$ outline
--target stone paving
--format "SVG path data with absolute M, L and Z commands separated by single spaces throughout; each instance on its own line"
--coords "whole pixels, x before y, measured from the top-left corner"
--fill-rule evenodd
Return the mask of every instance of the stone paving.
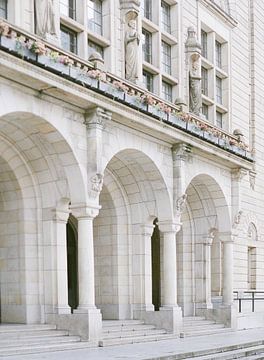
M 260 328 L 258 329 L 246 330 L 228 333 L 228 334 L 204 336 L 163 341 L 139 344 L 87 349 L 68 351 L 50 352 L 46 353 L 15 356 L 1 357 L 1 360 L 78 360 L 152 360 L 157 359 L 162 360 L 173 360 L 173 355 L 188 353 L 210 349 L 216 349 L 223 346 L 228 346 L 256 341 L 264 340 L 264 328 Z M 191 354 L 188 359 L 194 358 Z M 259 359 L 264 358 L 260 355 Z

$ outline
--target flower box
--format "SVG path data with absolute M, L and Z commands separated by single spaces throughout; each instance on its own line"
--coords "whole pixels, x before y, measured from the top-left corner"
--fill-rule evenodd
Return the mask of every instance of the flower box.
M 148 112 L 149 112 L 156 117 L 161 118 L 162 116 L 162 112 L 159 108 L 154 105 L 148 105 Z
M 187 123 L 179 117 L 178 116 L 174 114 L 170 114 L 168 120 L 171 124 L 183 129 L 186 129 Z
M 80 67 L 72 66 L 70 68 L 70 76 L 75 79 L 78 80 L 79 80 L 79 78 L 81 75 L 81 71 Z
M 112 95 L 114 99 L 115 99 L 123 100 L 124 102 L 125 96 L 125 92 L 119 89 L 118 89 L 114 86 L 110 84 L 109 83 L 109 88 L 108 93 Z
M 217 138 L 219 137 L 217 137 L 211 133 L 209 133 L 206 131 L 204 131 L 203 137 L 209 141 L 215 144 L 218 144 L 219 139 Z
M 17 39 L 4 36 L 1 36 L 1 46 L 5 48 L 6 48 L 11 51 L 16 51 L 17 53 L 17 45 L 16 40 Z
M 187 130 L 194 134 L 199 135 L 197 136 L 203 137 L 204 135 L 204 131 L 199 128 L 196 124 L 192 123 L 188 123 L 187 126 Z
M 46 55 L 38 55 L 37 57 L 37 61 L 41 64 L 60 73 L 68 75 L 70 75 L 70 66 L 64 64 L 54 59 L 53 59 Z
M 112 85 L 104 81 L 99 81 L 99 89 L 103 92 L 107 94 L 112 91 L 110 89 L 111 86 Z
M 235 151 L 235 153 L 245 157 L 246 155 L 246 150 L 236 146 L 232 146 L 233 150 L 234 153 Z
M 21 50 L 21 55 L 26 58 L 29 59 L 36 61 L 37 59 L 37 54 L 33 52 L 26 47 L 23 47 Z
M 228 148 L 227 142 L 226 139 L 219 138 L 218 141 L 219 146 L 223 147 L 224 148 Z
M 139 108 L 145 110 L 147 109 L 147 105 L 142 102 L 139 97 L 135 95 L 131 95 L 126 93 L 125 96 L 125 102 L 132 106 L 133 107 L 138 109 Z
M 90 87 L 97 88 L 98 88 L 98 79 L 94 78 L 91 77 L 86 74 L 81 74 L 78 78 L 78 80 L 82 82 L 84 84 Z

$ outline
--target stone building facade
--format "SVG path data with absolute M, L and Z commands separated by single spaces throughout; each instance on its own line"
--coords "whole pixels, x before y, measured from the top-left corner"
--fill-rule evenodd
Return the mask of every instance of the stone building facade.
M 255 302 L 255 312 L 251 311 L 251 300 L 243 300 L 240 313 L 237 298 L 261 297 L 260 291 L 264 289 L 264 231 L 262 221 L 264 213 L 264 191 L 262 180 L 264 169 L 262 132 L 263 64 L 262 18 L 264 7 L 263 1 L 159 0 L 68 0 L 38 1 L 0 0 L 1 31 L 0 70 L 0 274 L 1 323 L 54 323 L 88 339 L 100 339 L 102 319 L 141 319 L 178 334 L 181 330 L 183 317 L 201 315 L 214 319 L 234 328 L 254 327 L 264 324 L 264 303 L 260 300 Z

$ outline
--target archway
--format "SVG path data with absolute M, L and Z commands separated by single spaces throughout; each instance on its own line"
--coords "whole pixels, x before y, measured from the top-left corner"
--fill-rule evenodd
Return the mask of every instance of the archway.
M 177 247 L 178 249 L 178 301 L 183 310 L 184 316 L 190 316 L 199 314 L 203 314 L 206 309 L 211 309 L 213 306 L 212 302 L 217 305 L 221 300 L 223 283 L 222 268 L 222 251 L 221 234 L 230 232 L 231 226 L 228 206 L 223 192 L 218 183 L 211 177 L 207 175 L 201 174 L 192 179 L 186 190 L 187 198 L 187 205 L 182 217 L 182 229 L 177 237 L 178 241 Z
M 102 311 L 104 319 L 122 319 L 135 317 L 136 311 L 154 310 L 152 295 L 152 262 L 151 243 L 154 228 L 154 235 L 153 239 L 158 240 L 157 236 L 158 232 L 153 226 L 153 221 L 157 218 L 162 221 L 172 222 L 172 203 L 167 186 L 159 170 L 152 159 L 142 152 L 137 150 L 128 149 L 119 152 L 108 162 L 104 176 L 104 185 L 100 197 L 101 210 L 94 222 L 96 287 L 96 304 Z M 159 289 L 156 296 L 155 305 L 158 310 L 161 296 Z M 161 280 L 156 277 L 154 281 L 159 282 L 159 287 Z

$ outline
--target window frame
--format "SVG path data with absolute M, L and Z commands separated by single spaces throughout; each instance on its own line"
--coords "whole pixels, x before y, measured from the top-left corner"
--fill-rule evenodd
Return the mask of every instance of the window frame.
M 162 0 L 161 3 L 161 29 L 166 32 L 170 34 L 171 34 L 171 9 L 170 5 L 166 3 L 166 2 Z
M 99 35 L 103 35 L 103 7 L 102 0 L 88 0 L 87 3 L 87 24 L 88 30 L 94 33 Z M 89 5 L 92 3 L 100 4 L 100 11 L 96 10 L 92 7 Z M 92 10 L 93 14 L 93 20 L 89 18 L 89 15 Z M 98 17 L 100 20 L 99 22 L 95 21 L 96 17 L 95 15 L 98 15 Z M 99 31 L 97 29 L 98 27 Z
M 207 32 L 202 29 L 201 32 L 201 53 L 202 57 L 206 58 L 207 60 L 208 56 L 208 36 Z
M 74 20 L 76 20 L 76 0 L 67 0 L 68 4 L 69 5 L 64 4 L 63 1 L 64 0 L 60 0 L 59 5 L 60 3 L 60 14 L 68 17 Z M 63 6 L 68 10 L 67 12 L 67 16 L 65 13 L 61 12 L 61 6 Z
M 162 56 L 161 60 L 162 70 L 166 73 L 170 75 L 171 75 L 172 65 L 171 53 L 172 53 L 171 49 L 171 45 L 166 42 L 162 40 L 161 47 Z
M 167 101 L 172 102 L 173 90 L 173 88 L 171 84 L 163 80 L 162 81 L 162 98 Z M 166 90 L 170 89 L 171 90 L 167 91 Z M 165 89 L 165 92 L 164 90 Z
M 141 8 L 143 16 L 147 19 L 151 21 L 152 21 L 153 10 L 152 7 L 153 7 L 152 0 L 141 0 Z
M 222 105 L 223 101 L 223 88 L 222 79 L 218 76 L 216 75 L 215 85 L 216 93 L 216 101 L 217 103 Z
M 8 14 L 8 1 L 6 0 L 1 0 L 3 1 L 3 5 L 1 2 L 0 3 L 0 19 L 1 17 L 7 20 Z M 1 12 L 3 12 L 4 16 L 1 16 Z M 3 8 L 2 5 L 4 6 Z
M 152 74 L 149 72 L 143 69 L 143 82 L 145 85 L 148 91 L 153 93 L 154 91 L 154 78 L 153 74 Z M 145 80 L 146 78 L 146 82 Z
M 143 60 L 151 64 L 152 64 L 152 33 L 143 28 L 142 31 L 142 36 L 143 34 L 145 41 L 143 42 L 142 40 L 142 42 Z M 146 39 L 148 39 L 147 43 L 147 47 L 146 44 Z
M 68 27 L 65 26 L 61 24 L 60 27 L 60 31 L 61 47 L 66 51 L 73 52 L 71 53 L 77 54 L 77 32 L 74 31 Z M 74 37 L 74 42 L 73 44 L 70 38 L 69 49 L 67 49 L 64 47 L 63 46 L 61 33 L 67 33 L 69 35 L 73 35 Z
M 219 68 L 221 69 L 222 67 L 222 45 L 219 41 L 215 40 L 215 65 Z
M 201 91 L 203 95 L 208 96 L 208 69 L 206 69 L 206 68 L 202 66 L 201 69 Z

